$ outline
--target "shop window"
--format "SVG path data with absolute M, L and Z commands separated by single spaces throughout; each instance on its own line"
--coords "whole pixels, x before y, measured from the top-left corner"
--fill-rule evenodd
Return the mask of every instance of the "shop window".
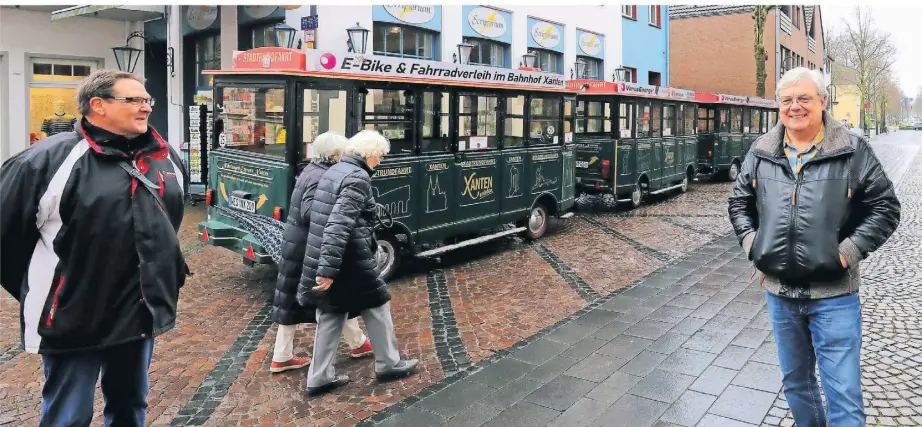
M 662 136 L 667 137 L 683 134 L 678 131 L 676 116 L 676 106 L 671 104 L 667 105 L 663 105 L 663 121 Z
M 375 22 L 373 26 L 374 30 L 373 39 L 373 53 L 378 55 L 425 59 L 436 59 L 434 47 L 438 41 L 438 37 L 434 32 L 414 27 Z
M 661 78 L 661 73 L 652 71 L 648 71 L 648 84 L 651 85 L 656 86 L 660 86 L 662 85 Z
M 498 148 L 497 115 L 498 98 L 492 96 L 458 95 L 458 151 L 493 149 Z
M 599 80 L 604 80 L 603 72 L 603 61 L 592 57 L 584 56 L 577 56 L 577 61 L 581 60 L 586 64 L 584 68 L 584 76 L 577 76 L 576 78 Z
M 364 107 L 363 111 L 362 124 L 362 129 L 376 130 L 390 141 L 390 155 L 406 155 L 413 154 L 415 146 L 413 137 L 414 117 L 413 95 L 411 91 L 375 89 L 367 89 L 367 93 L 363 97 Z
M 742 133 L 742 128 L 743 116 L 741 107 L 732 107 L 730 112 L 731 116 L 731 120 L 730 133 Z
M 224 87 L 223 92 L 223 112 L 219 117 L 224 126 L 218 139 L 218 147 L 240 150 L 284 158 L 285 154 L 286 131 L 283 125 L 284 109 L 284 89 L 240 87 Z
M 251 28 L 251 34 L 252 48 L 269 47 L 277 47 L 275 32 L 275 26 L 278 24 L 274 22 L 267 24 L 261 25 Z
M 81 116 L 76 103 L 76 89 L 83 79 L 96 69 L 95 63 L 89 61 L 36 58 L 31 64 L 32 74 L 30 78 L 29 93 L 29 104 L 30 114 L 29 123 L 30 143 L 51 135 L 72 130 Z
M 448 152 L 450 149 L 450 126 L 449 122 L 450 114 L 450 97 L 448 92 L 430 92 L 423 92 L 422 101 L 423 101 L 422 124 L 421 153 L 433 153 Z
M 525 137 L 524 136 L 525 104 L 525 96 L 521 95 L 519 96 L 506 98 L 506 112 L 504 122 L 504 148 L 512 148 L 524 146 Z
M 611 119 L 610 121 L 611 110 L 609 102 L 580 100 L 576 102 L 576 134 L 591 133 L 611 133 Z
M 212 80 L 211 76 L 202 74 L 202 70 L 215 69 L 221 69 L 221 46 L 219 33 L 202 37 L 194 41 L 195 59 L 196 87 L 203 88 L 211 87 Z
M 347 98 L 346 90 L 321 90 L 305 89 L 303 93 L 304 100 L 302 126 L 303 155 L 306 160 L 314 157 L 313 149 L 311 145 L 318 135 L 330 131 L 345 135 Z
M 533 53 L 537 55 L 537 59 L 536 66 L 544 72 L 559 74 L 563 74 L 561 68 L 562 54 L 552 51 L 540 49 L 534 49 Z
M 545 98 L 533 97 L 530 102 L 530 109 L 529 140 L 531 145 L 554 144 L 559 140 L 557 131 L 561 120 L 560 99 L 556 98 Z
M 507 67 L 506 60 L 506 53 L 508 46 L 507 44 L 492 41 L 478 38 L 468 37 L 462 39 L 463 41 L 473 46 L 469 59 L 469 63 L 473 65 L 477 65 L 497 67 Z
M 64 63 L 34 62 L 32 65 L 32 80 L 41 81 L 63 81 L 80 82 L 91 73 L 93 67 L 89 65 L 81 65 Z

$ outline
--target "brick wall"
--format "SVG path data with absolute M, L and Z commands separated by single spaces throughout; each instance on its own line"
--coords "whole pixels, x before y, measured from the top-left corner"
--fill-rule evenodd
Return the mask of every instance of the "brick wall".
M 682 19 L 675 19 L 670 22 L 670 82 L 671 86 L 690 90 L 746 96 L 755 96 L 755 63 L 753 42 L 752 18 L 750 12 L 730 15 Z M 766 30 L 765 44 L 769 58 L 773 57 L 772 43 Z M 766 29 L 771 29 L 771 37 L 775 36 L 773 21 L 770 27 L 766 22 Z M 769 81 L 773 74 L 769 67 Z

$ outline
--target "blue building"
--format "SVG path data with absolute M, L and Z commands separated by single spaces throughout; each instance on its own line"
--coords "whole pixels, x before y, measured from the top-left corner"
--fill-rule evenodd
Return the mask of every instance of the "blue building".
M 628 72 L 627 81 L 658 86 L 669 86 L 669 22 L 668 5 L 622 5 L 622 65 Z

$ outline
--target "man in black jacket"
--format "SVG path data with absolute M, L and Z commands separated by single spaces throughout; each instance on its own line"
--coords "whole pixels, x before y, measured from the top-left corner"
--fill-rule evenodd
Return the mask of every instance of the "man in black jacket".
M 21 303 L 22 337 L 26 352 L 42 354 L 44 378 L 41 426 L 91 425 L 96 381 L 102 371 L 101 387 L 106 400 L 104 415 L 106 425 L 144 426 L 146 416 L 149 368 L 155 336 L 174 328 L 178 295 L 188 271 L 176 236 L 183 216 L 187 177 L 179 156 L 147 122 L 154 101 L 145 89 L 141 76 L 113 70 L 98 70 L 85 79 L 78 91 L 78 102 L 83 118 L 73 130 L 46 138 L 6 161 L 0 171 L 0 285 Z
M 891 183 L 864 137 L 851 134 L 843 125 L 825 113 L 826 94 L 821 73 L 801 67 L 786 72 L 777 87 L 781 122 L 754 143 L 745 159 L 729 200 L 729 216 L 745 253 L 755 266 L 758 279 L 766 290 L 768 311 L 773 325 L 786 398 L 798 427 L 840 426 L 865 426 L 860 375 L 861 317 L 859 294 L 859 261 L 880 247 L 896 229 L 900 218 L 900 206 Z M 818 360 L 828 406 L 828 418 L 821 399 L 814 371 Z

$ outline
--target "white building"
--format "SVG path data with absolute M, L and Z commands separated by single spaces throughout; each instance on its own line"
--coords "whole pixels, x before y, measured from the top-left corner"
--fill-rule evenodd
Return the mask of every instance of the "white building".
M 519 6 L 499 7 L 474 5 L 338 6 L 309 6 L 70 6 L 8 6 L 0 9 L 0 162 L 27 147 L 43 116 L 54 114 L 55 103 L 38 88 L 66 88 L 53 93 L 56 97 L 70 97 L 66 108 L 73 108 L 73 90 L 82 74 L 100 67 L 116 68 L 112 47 L 122 46 L 133 31 L 144 31 L 144 38 L 132 38 L 132 45 L 145 51 L 134 71 L 146 77 L 148 90 L 157 101 L 150 122 L 165 134 L 172 145 L 185 148 L 191 134 L 186 125 L 191 105 L 210 104 L 211 80 L 200 73 L 202 69 L 229 68 L 233 51 L 275 45 L 274 27 L 283 22 L 298 30 L 294 47 L 347 51 L 347 29 L 357 24 L 370 31 L 366 50 L 371 53 L 452 62 L 459 42 L 474 44 L 471 63 L 518 69 L 524 53 L 536 53 L 540 69 L 564 75 L 567 79 L 574 77 L 576 59 L 588 64 L 585 77 L 609 80 L 621 63 L 621 10 L 618 5 L 596 6 Z M 49 62 L 65 71 L 71 65 L 69 78 L 37 74 Z M 310 15 L 316 16 L 316 29 L 310 32 L 311 22 Z

